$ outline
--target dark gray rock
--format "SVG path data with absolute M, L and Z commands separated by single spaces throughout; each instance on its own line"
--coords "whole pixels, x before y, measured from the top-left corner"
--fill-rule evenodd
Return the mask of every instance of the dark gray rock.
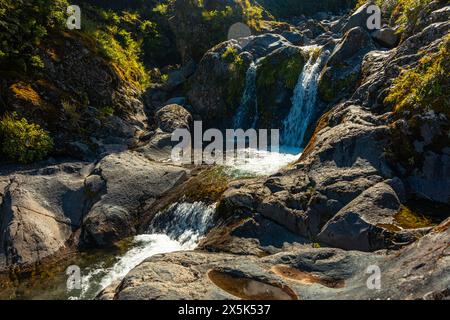
M 319 81 L 319 85 L 318 89 L 319 95 L 324 101 L 329 102 L 335 101 L 347 95 L 349 95 L 355 90 L 360 78 L 361 66 L 364 57 L 367 53 L 375 48 L 370 35 L 362 27 L 355 27 L 347 32 L 343 38 L 336 46 L 330 56 L 325 67 L 322 72 Z
M 176 104 L 172 104 L 164 107 L 158 110 L 155 115 L 158 126 L 163 132 L 169 133 L 173 133 L 177 129 L 185 129 L 190 130 L 192 123 L 192 117 L 190 113 L 185 109 L 181 106 Z
M 373 13 L 368 14 L 368 9 L 373 3 L 368 2 L 358 8 L 350 17 L 347 22 L 342 29 L 343 34 L 344 33 L 356 27 L 360 27 L 367 30 L 367 22 L 370 17 Z
M 14 174 L 1 177 L 3 188 L 3 199 L 0 210 L 0 251 L 4 254 L 6 262 L 9 266 L 14 265 L 27 266 L 41 262 L 45 259 L 56 255 L 69 247 L 68 242 L 72 238 L 72 233 L 80 227 L 83 216 L 89 208 L 91 200 L 85 188 L 84 182 L 86 177 L 92 170 L 92 166 L 81 163 L 68 163 L 59 165 L 50 166 L 40 169 L 23 171 L 19 170 Z
M 396 193 L 387 183 L 383 182 L 375 185 L 367 190 L 339 211 L 323 228 L 318 236 L 318 240 L 334 247 L 338 247 L 347 250 L 372 251 L 388 248 L 394 248 L 399 244 L 403 244 L 416 240 L 415 235 L 408 236 L 406 232 L 400 232 L 401 228 L 396 226 L 395 215 L 401 210 L 401 204 Z M 392 230 L 397 228 L 397 232 Z
M 281 35 L 294 45 L 300 46 L 305 44 L 304 36 L 301 34 L 302 33 L 289 31 L 290 32 L 285 32 L 281 34 Z
M 396 252 L 365 253 L 326 248 L 318 249 L 307 246 L 298 246 L 287 251 L 265 257 L 241 256 L 219 253 L 207 253 L 199 251 L 174 253 L 155 256 L 148 259 L 131 271 L 119 285 L 114 285 L 106 289 L 104 294 L 100 294 L 99 298 L 124 300 L 133 299 L 151 300 L 180 299 L 239 299 L 257 293 L 271 294 L 272 299 L 280 299 L 295 298 L 304 300 L 317 299 L 371 299 L 427 299 L 433 297 L 448 298 L 448 288 L 450 284 L 450 271 L 448 242 L 450 241 L 450 221 L 447 220 L 416 243 Z M 368 286 L 373 266 L 381 270 L 380 289 L 375 289 Z M 233 284 L 237 289 L 233 292 L 221 286 L 213 275 L 225 276 L 228 280 L 228 285 Z
M 387 48 L 391 48 L 395 47 L 398 43 L 400 39 L 400 38 L 394 29 L 390 28 L 382 28 L 384 29 L 376 30 L 371 33 L 372 38 L 381 45 Z
M 97 202 L 92 207 L 83 222 L 83 239 L 85 244 L 89 244 L 103 246 L 112 244 L 113 242 L 134 234 L 141 214 L 145 207 L 150 206 L 169 190 L 187 178 L 187 171 L 182 168 L 150 161 L 138 153 L 128 151 L 118 154 L 113 154 L 106 157 L 99 162 L 95 169 L 106 184 L 107 193 Z

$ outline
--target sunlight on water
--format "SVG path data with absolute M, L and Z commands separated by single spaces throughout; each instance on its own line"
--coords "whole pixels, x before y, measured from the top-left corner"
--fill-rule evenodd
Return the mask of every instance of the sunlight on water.
M 239 157 L 228 160 L 225 164 L 225 169 L 228 174 L 235 176 L 246 176 L 250 175 L 259 176 L 265 176 L 272 175 L 278 172 L 283 168 L 299 159 L 302 151 L 300 148 L 286 147 L 281 147 L 279 152 L 254 149 L 245 149 L 245 157 Z
M 318 82 L 320 71 L 320 67 L 322 59 L 321 55 L 317 56 L 315 52 L 322 49 L 320 47 L 313 46 L 309 47 L 305 47 L 309 50 L 309 59 L 305 65 L 303 70 L 299 77 L 298 82 L 294 90 L 294 94 L 292 100 L 292 107 L 287 117 L 283 122 L 282 137 L 282 145 L 300 146 L 304 144 L 304 140 L 305 134 L 312 119 L 316 106 L 316 98 L 318 86 Z

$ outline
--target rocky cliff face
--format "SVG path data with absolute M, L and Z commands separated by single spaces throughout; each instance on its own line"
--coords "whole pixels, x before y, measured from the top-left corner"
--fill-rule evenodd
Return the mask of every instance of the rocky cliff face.
M 440 221 L 448 216 L 449 195 L 442 190 L 449 190 L 446 130 L 440 123 L 445 115 L 429 106 L 424 110 L 403 112 L 387 110 L 386 97 L 391 93 L 402 68 L 414 67 L 425 55 L 444 51 L 449 31 L 448 16 L 440 15 L 449 9 L 433 2 L 427 8 L 431 13 L 429 19 L 419 18 L 422 28 L 409 34 L 396 46 L 398 39 L 390 40 L 378 33 L 369 33 L 356 17 L 364 11 L 358 10 L 351 18 L 332 24 L 341 28 L 341 37 L 330 37 L 326 46 L 331 52 L 319 80 L 319 96 L 327 112 L 322 115 L 300 160 L 285 170 L 269 178 L 233 182 L 223 196 L 218 209 L 222 222 L 215 227 L 201 244 L 200 249 L 212 252 L 206 256 L 201 252 L 175 254 L 149 259 L 128 275 L 117 288 L 101 297 L 118 299 L 141 298 L 205 298 L 218 299 L 243 297 L 242 281 L 252 282 L 280 295 L 270 298 L 329 298 L 336 294 L 341 298 L 400 298 L 439 299 L 448 296 L 449 277 L 444 275 L 448 267 L 445 239 L 449 234 L 447 220 L 434 229 L 416 211 L 427 212 L 428 219 Z M 360 268 L 373 264 L 380 266 L 386 279 L 402 274 L 402 285 L 386 284 L 377 293 L 366 289 Z M 273 236 L 281 242 L 267 241 L 270 234 L 268 224 L 275 222 L 297 237 L 297 242 L 310 241 L 350 251 L 335 249 L 312 249 L 308 246 L 295 249 L 288 247 L 289 237 Z M 411 261 L 434 270 L 439 265 L 438 275 L 426 277 L 426 289 L 414 280 L 415 267 L 409 267 Z M 411 160 L 408 166 L 400 156 L 402 147 L 409 143 L 416 146 L 412 152 L 421 152 L 420 161 Z M 157 271 L 163 265 L 176 272 L 176 280 L 172 283 Z M 435 256 L 430 259 L 422 257 L 423 246 L 431 246 Z M 411 204 L 418 199 L 431 204 L 428 210 Z M 275 108 L 270 118 L 275 120 L 281 109 Z M 424 143 L 430 148 L 428 152 L 417 151 Z M 290 46 L 286 42 L 275 52 L 281 52 Z M 432 122 L 436 130 L 426 130 L 428 121 Z M 186 262 L 180 270 L 178 259 Z M 400 250 L 391 254 L 382 249 Z M 198 295 L 199 288 L 209 288 Z M 198 100 L 198 105 L 209 105 Z M 431 141 L 441 141 L 439 146 Z M 440 237 L 443 242 L 431 238 Z M 267 258 L 256 258 L 268 254 Z
M 195 251 L 162 255 L 148 259 L 98 296 L 104 299 L 214 299 L 259 298 L 288 299 L 440 299 L 449 297 L 450 274 L 448 257 L 450 194 L 449 75 L 450 11 L 446 1 L 425 1 L 412 23 L 401 0 L 395 2 L 396 10 L 383 5 L 384 27 L 376 31 L 367 30 L 365 6 L 344 14 L 335 1 L 301 2 L 301 16 L 286 10 L 294 1 L 227 1 L 223 3 L 176 0 L 155 8 L 166 43 L 176 44 L 166 61 L 147 48 L 143 56 L 153 57 L 141 63 L 149 68 L 152 82 L 146 89 L 139 80 L 140 60 L 131 74 L 118 62 L 99 53 L 97 43 L 82 33 L 54 32 L 32 49 L 43 61 L 41 72 L 24 77 L 10 72 L 0 81 L 2 114 L 11 110 L 50 131 L 56 147 L 51 159 L 32 164 L 2 163 L 0 169 L 0 271 L 50 262 L 64 253 L 96 247 L 110 247 L 120 240 L 145 231 L 157 212 L 178 201 L 218 202 L 214 224 Z M 318 69 L 314 104 L 301 146 L 305 148 L 300 158 L 272 176 L 237 178 L 224 175 L 222 169 L 171 165 L 171 133 L 178 128 L 191 129 L 193 120 L 203 120 L 205 128 L 233 128 L 241 108 L 246 111 L 239 123 L 246 128 L 282 128 L 293 106 L 294 96 L 309 88 L 299 81 L 314 63 Z M 250 25 L 254 36 L 226 41 L 228 25 L 242 20 Z M 366 284 L 366 268 L 376 265 L 383 271 L 383 290 L 370 290 Z M 250 294 L 242 287 L 243 283 L 257 289 Z M 147 38 L 141 43 L 156 44 Z M 125 14 L 121 22 L 131 18 Z

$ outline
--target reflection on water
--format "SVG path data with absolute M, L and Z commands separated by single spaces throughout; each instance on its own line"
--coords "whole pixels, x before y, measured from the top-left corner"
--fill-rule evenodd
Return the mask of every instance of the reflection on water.
M 34 271 L 27 273 L 0 275 L 0 299 L 93 299 L 103 289 L 117 281 L 122 280 L 128 272 L 146 259 L 157 254 L 194 249 L 201 238 L 207 231 L 214 215 L 216 205 L 207 205 L 201 202 L 193 203 L 176 203 L 165 210 L 157 214 L 147 234 L 139 235 L 131 239 L 119 242 L 114 248 L 106 250 L 91 250 L 87 252 L 77 254 L 59 263 L 43 267 L 37 267 Z M 67 292 L 67 281 L 66 268 L 71 265 L 76 265 L 80 267 L 82 276 L 81 281 L 82 289 Z
M 218 287 L 232 295 L 241 299 L 248 300 L 298 300 L 298 297 L 292 289 L 286 286 L 271 284 L 260 281 L 247 278 L 241 277 L 228 273 L 215 270 L 210 270 L 208 274 L 209 279 Z
M 319 284 L 331 288 L 341 288 L 345 287 L 345 281 L 340 279 L 336 279 L 328 278 L 316 275 L 309 272 L 305 272 L 285 265 L 277 265 L 273 267 L 270 270 L 279 276 L 285 278 L 298 282 L 305 285 Z
M 117 258 L 126 253 L 130 248 L 134 246 L 133 239 L 127 239 L 116 243 L 115 247 L 101 250 L 93 250 L 85 251 L 70 255 L 59 261 L 44 265 L 37 265 L 32 271 L 24 272 L 21 270 L 0 275 L 0 299 L 28 299 L 49 300 L 53 299 L 62 300 L 68 299 L 71 295 L 66 288 L 66 283 L 67 279 L 66 270 L 70 265 L 76 265 L 80 267 L 83 274 L 87 274 L 92 266 L 101 265 L 108 267 L 112 266 L 116 262 Z

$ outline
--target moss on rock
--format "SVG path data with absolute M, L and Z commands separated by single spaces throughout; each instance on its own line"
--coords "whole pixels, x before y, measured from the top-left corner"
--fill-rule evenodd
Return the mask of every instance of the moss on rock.
M 328 67 L 323 72 L 319 81 L 318 93 L 322 100 L 326 102 L 332 102 L 340 98 L 346 93 L 351 92 L 355 87 L 359 79 L 360 73 L 352 70 L 350 71 L 345 71 L 343 66 L 337 66 L 332 68 Z
M 306 55 L 300 48 L 292 47 L 286 47 L 276 51 L 264 59 L 258 68 L 256 81 L 259 113 L 259 126 L 267 128 L 280 126 L 280 121 L 288 114 L 291 104 L 291 98 L 299 76 L 302 71 L 306 61 Z

